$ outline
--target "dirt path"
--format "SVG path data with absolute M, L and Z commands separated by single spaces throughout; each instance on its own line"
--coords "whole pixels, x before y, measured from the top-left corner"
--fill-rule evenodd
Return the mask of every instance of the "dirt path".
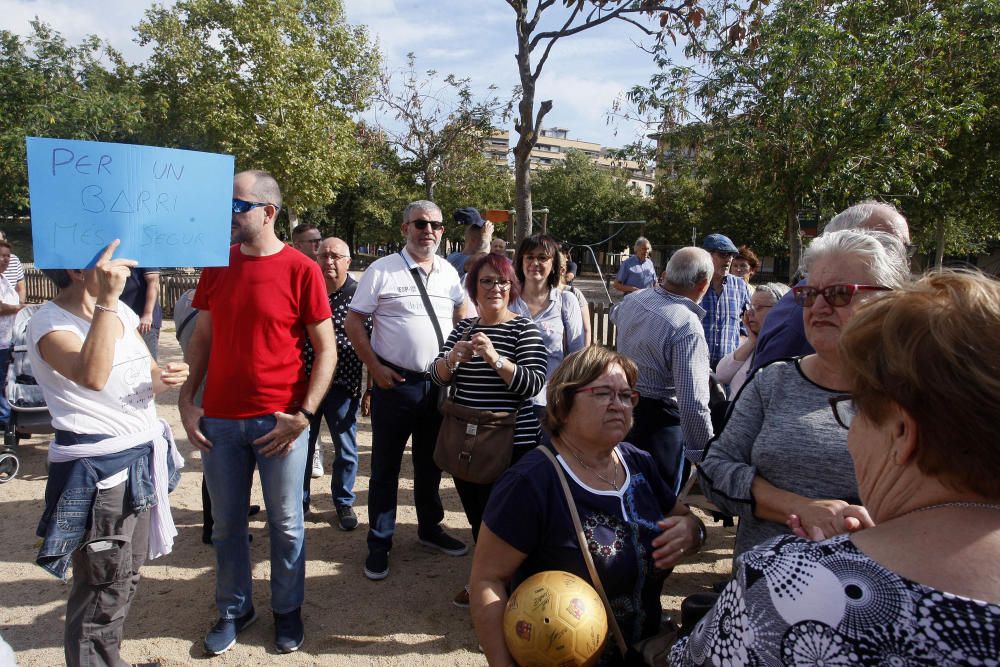
M 235 648 L 212 662 L 221 665 L 283 664 L 289 665 L 486 665 L 479 651 L 467 612 L 451 605 L 451 598 L 465 582 L 472 557 L 452 558 L 431 552 L 416 543 L 416 516 L 412 503 L 412 468 L 405 457 L 396 537 L 389 579 L 371 583 L 362 574 L 365 546 L 367 491 L 371 449 L 370 423 L 363 419 L 359 429 L 360 469 L 356 487 L 360 529 L 346 534 L 334 527 L 329 473 L 313 482 L 314 512 L 306 521 L 308 557 L 305 606 L 306 640 L 299 653 L 279 657 L 273 649 L 273 625 L 269 613 L 269 570 L 265 512 L 252 519 L 255 605 L 262 618 L 241 636 Z M 165 665 L 183 665 L 202 660 L 201 639 L 216 617 L 214 602 L 214 559 L 211 547 L 201 544 L 201 457 L 184 441 L 176 405 L 176 391 L 161 400 L 158 412 L 172 423 L 188 463 L 170 503 L 180 533 L 173 553 L 143 566 L 143 578 L 126 625 L 123 656 L 133 662 L 159 660 Z M 62 633 L 68 588 L 33 564 L 38 540 L 33 534 L 44 503 L 46 439 L 38 438 L 23 442 L 19 453 L 22 465 L 20 476 L 0 488 L 0 536 L 3 584 L 0 588 L 0 634 L 14 648 L 21 666 L 46 666 L 62 664 Z M 678 567 L 666 584 L 663 606 L 675 614 L 683 597 L 728 575 L 734 532 L 710 523 L 708 543 L 694 561 Z M 471 544 L 471 535 L 451 479 L 441 480 L 448 529 Z M 181 358 L 171 326 L 160 334 L 161 361 Z M 324 430 L 323 440 L 327 472 L 332 458 L 330 439 Z M 258 485 L 254 486 L 254 502 L 263 504 Z

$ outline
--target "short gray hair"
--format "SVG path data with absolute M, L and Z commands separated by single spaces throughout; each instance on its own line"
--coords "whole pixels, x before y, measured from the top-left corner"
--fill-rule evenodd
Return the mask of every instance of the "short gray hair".
M 906 219 L 893 205 L 875 200 L 865 200 L 848 208 L 834 216 L 823 229 L 823 234 L 846 229 L 859 229 L 868 228 L 896 235 L 905 243 L 909 242 L 909 229 Z
M 641 245 L 645 245 L 650 247 L 652 250 L 652 245 L 650 241 L 645 237 L 640 236 L 636 240 L 632 249 L 637 248 Z
M 760 293 L 767 294 L 771 299 L 773 305 L 777 303 L 786 294 L 791 290 L 786 284 L 777 282 L 771 282 L 757 285 L 755 289 L 754 294 Z
M 664 273 L 665 281 L 670 284 L 682 288 L 691 288 L 704 281 L 712 278 L 714 271 L 714 265 L 710 254 L 701 248 L 693 247 L 685 247 L 675 252 L 668 261 Z
M 819 258 L 837 254 L 851 255 L 864 261 L 871 273 L 873 281 L 877 284 L 889 287 L 898 287 L 910 280 L 910 270 L 905 246 L 896 236 L 882 232 L 863 229 L 847 229 L 839 231 L 828 232 L 814 239 L 803 255 L 801 267 L 808 276 L 810 269 Z
M 404 224 L 409 222 L 410 213 L 416 210 L 434 212 L 443 215 L 439 206 L 433 202 L 428 200 L 418 200 L 410 203 L 404 208 L 402 221 Z

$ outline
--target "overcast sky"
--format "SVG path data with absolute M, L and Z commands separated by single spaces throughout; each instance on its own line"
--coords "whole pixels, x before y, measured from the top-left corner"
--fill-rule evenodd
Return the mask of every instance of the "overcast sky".
M 389 69 L 402 68 L 409 52 L 416 54 L 418 67 L 470 78 L 475 88 L 481 90 L 494 83 L 507 96 L 517 83 L 513 10 L 502 0 L 344 0 L 349 23 L 366 25 L 379 43 Z M 614 22 L 558 42 L 545 66 L 535 99 L 553 99 L 554 106 L 544 124 L 570 129 L 570 137 L 617 147 L 635 140 L 645 129 L 636 124 L 618 120 L 609 126 L 606 116 L 616 97 L 636 83 L 646 83 L 654 70 L 651 57 L 636 46 L 636 42 L 649 45 L 652 39 L 626 23 Z M 19 34 L 28 33 L 30 20 L 36 16 L 64 34 L 73 44 L 89 33 L 100 36 L 135 62 L 146 56 L 133 41 L 133 29 L 150 3 L 143 0 L 0 0 L 0 27 Z M 561 2 L 548 11 L 554 16 L 564 16 Z

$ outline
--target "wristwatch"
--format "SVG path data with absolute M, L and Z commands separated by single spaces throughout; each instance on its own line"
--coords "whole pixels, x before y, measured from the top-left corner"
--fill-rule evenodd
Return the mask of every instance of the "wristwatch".
M 493 364 L 495 369 L 500 370 L 502 369 L 505 358 L 502 356 L 498 356 L 498 357 L 497 361 Z
M 300 406 L 299 412 L 305 416 L 311 422 L 317 416 L 312 412 Z

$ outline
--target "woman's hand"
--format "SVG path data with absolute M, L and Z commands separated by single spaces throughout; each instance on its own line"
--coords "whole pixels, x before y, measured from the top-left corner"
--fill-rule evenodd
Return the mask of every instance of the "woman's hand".
M 160 381 L 169 387 L 181 386 L 189 376 L 189 368 L 187 363 L 181 362 L 170 362 L 161 367 L 160 377 Z
M 874 523 L 865 507 L 860 505 L 846 505 L 835 520 L 837 524 L 835 532 L 827 533 L 820 527 L 816 525 L 807 528 L 803 523 L 801 517 L 795 514 L 790 515 L 786 524 L 797 536 L 815 541 L 821 541 L 839 534 L 856 532 L 868 528 L 874 527 Z
M 485 333 L 481 332 L 477 332 L 473 334 L 468 342 L 474 354 L 481 356 L 492 367 L 500 356 L 493 347 L 493 343 Z
M 120 240 L 114 239 L 102 252 L 95 266 L 98 283 L 98 291 L 97 298 L 99 304 L 106 307 L 113 306 L 122 292 L 129 276 L 131 267 L 137 266 L 136 260 L 120 259 L 112 260 L 111 258 L 114 252 L 120 244 Z
M 751 350 L 755 346 L 758 335 L 753 332 L 749 321 L 750 315 L 750 310 L 746 310 L 743 314 L 741 318 L 742 323 L 747 332 L 747 339 L 751 346 Z
M 684 555 L 694 553 L 701 545 L 701 523 L 690 513 L 677 516 L 669 516 L 659 521 L 658 526 L 663 529 L 662 533 L 652 540 L 653 550 L 653 559 L 656 567 L 662 569 L 668 569 L 676 565 Z
M 447 360 L 450 366 L 454 367 L 463 362 L 471 360 L 475 353 L 472 343 L 471 340 L 459 340 L 447 356 Z M 473 336 L 473 338 L 484 334 L 478 333 Z

